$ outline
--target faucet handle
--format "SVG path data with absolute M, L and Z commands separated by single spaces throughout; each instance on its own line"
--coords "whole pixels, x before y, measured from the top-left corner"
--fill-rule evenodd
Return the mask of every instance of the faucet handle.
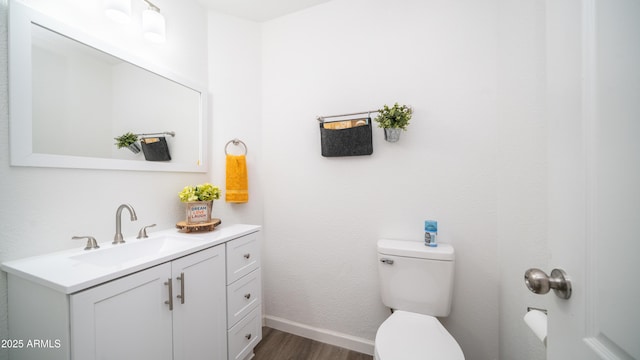
M 140 229 L 138 235 L 137 234 L 137 239 L 145 238 L 149 238 L 148 237 L 146 230 L 147 228 L 156 226 L 156 224 L 153 224 L 145 226 L 144 227 Z
M 91 236 L 73 236 L 72 239 L 74 240 L 83 239 L 87 239 L 87 242 L 85 247 L 84 250 L 98 249 L 99 247 L 95 238 Z

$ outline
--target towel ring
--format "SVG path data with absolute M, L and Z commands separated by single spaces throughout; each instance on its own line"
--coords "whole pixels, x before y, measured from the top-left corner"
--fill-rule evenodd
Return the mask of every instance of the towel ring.
M 244 148 L 244 154 L 242 155 L 246 155 L 248 151 L 248 149 L 245 143 L 242 141 L 236 138 L 226 143 L 225 148 L 225 155 L 229 155 L 227 150 L 229 145 L 231 144 L 236 145 L 236 146 L 241 144 Z

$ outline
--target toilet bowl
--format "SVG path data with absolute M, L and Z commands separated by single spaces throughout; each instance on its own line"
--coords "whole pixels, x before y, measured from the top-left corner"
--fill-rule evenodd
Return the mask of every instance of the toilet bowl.
M 459 345 L 453 337 L 444 327 L 436 317 L 448 316 L 450 312 L 453 292 L 454 266 L 454 248 L 449 244 L 444 243 L 434 247 L 427 247 L 421 242 L 383 239 L 378 241 L 378 263 L 381 297 L 383 303 L 394 311 L 379 327 L 376 334 L 374 351 L 376 360 L 464 360 L 464 355 Z
M 435 317 L 426 315 L 402 311 L 397 311 L 385 320 L 376 333 L 374 360 L 464 360 L 464 354 L 456 341 Z

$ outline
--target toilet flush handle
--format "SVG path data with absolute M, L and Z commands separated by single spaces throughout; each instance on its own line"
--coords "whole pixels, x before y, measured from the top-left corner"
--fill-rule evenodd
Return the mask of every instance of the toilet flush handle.
M 389 265 L 393 265 L 394 261 L 395 260 L 384 258 L 380 259 L 381 262 Z

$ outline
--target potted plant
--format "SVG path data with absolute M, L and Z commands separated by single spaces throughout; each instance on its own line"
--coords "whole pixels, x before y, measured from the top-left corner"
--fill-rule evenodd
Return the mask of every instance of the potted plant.
M 385 140 L 389 142 L 396 142 L 399 140 L 400 130 L 406 131 L 406 129 L 412 116 L 412 108 L 406 105 L 400 105 L 396 103 L 391 107 L 389 107 L 385 104 L 383 108 L 378 110 L 378 115 L 374 120 L 378 123 L 378 127 L 385 129 Z
M 215 186 L 209 183 L 206 183 L 194 186 L 189 185 L 184 187 L 182 191 L 178 194 L 181 201 L 186 204 L 186 220 L 187 224 L 194 224 L 210 222 L 212 209 L 213 200 L 219 199 L 221 192 L 218 186 Z
M 137 143 L 138 139 L 138 135 L 128 132 L 118 137 L 114 138 L 116 141 L 115 145 L 116 145 L 118 149 L 123 148 L 127 148 L 136 154 L 140 152 L 141 149 Z

